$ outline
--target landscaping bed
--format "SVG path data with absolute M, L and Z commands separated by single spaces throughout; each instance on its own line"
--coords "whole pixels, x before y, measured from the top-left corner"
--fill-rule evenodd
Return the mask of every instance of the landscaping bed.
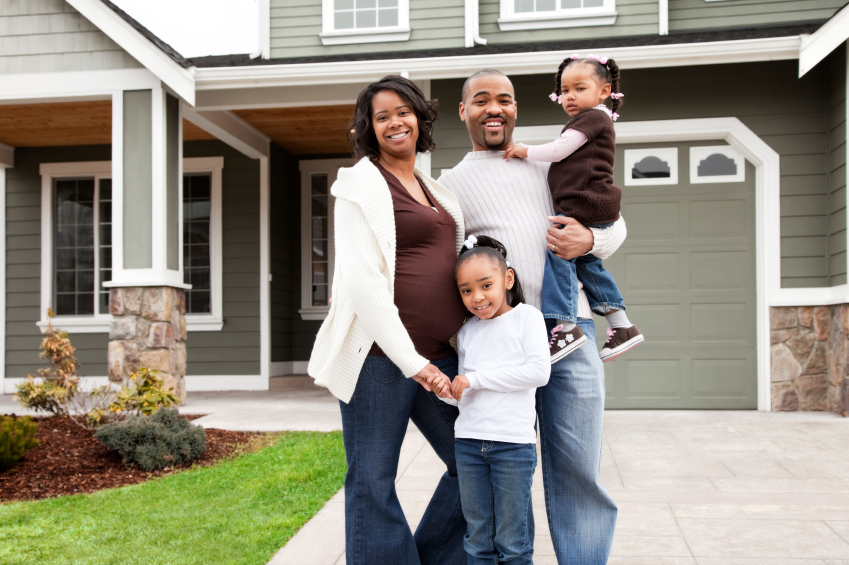
M 207 466 L 230 456 L 261 434 L 213 429 L 206 429 L 207 450 L 200 458 L 190 463 L 150 473 L 128 464 L 124 464 L 118 454 L 109 450 L 98 440 L 93 437 L 93 430 L 87 430 L 66 418 L 49 417 L 35 419 L 40 424 L 36 438 L 41 442 L 39 446 L 25 453 L 24 457 L 11 469 L 0 474 L 0 501 L 31 500 L 49 498 L 66 495 L 88 493 L 110 488 L 140 483 L 152 478 L 167 476 L 179 470 L 199 466 Z M 201 416 L 189 416 L 193 419 Z

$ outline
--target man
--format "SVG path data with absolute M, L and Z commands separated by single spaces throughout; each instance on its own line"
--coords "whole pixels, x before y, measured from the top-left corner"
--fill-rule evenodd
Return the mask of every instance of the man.
M 468 234 L 492 236 L 506 245 L 509 260 L 521 278 L 527 303 L 540 308 L 546 247 L 552 249 L 560 258 L 569 259 L 591 252 L 602 259 L 609 257 L 625 239 L 625 225 L 621 218 L 608 230 L 590 230 L 570 218 L 555 217 L 547 180 L 548 164 L 520 159 L 503 160 L 503 151 L 513 146 L 512 135 L 517 115 L 517 104 L 512 83 L 503 73 L 488 68 L 471 76 L 463 87 L 460 117 L 466 124 L 474 148 L 459 165 L 438 180 L 459 198 Z M 598 481 L 602 444 L 602 424 L 605 394 L 603 366 L 594 345 L 595 333 L 590 306 L 581 289 L 578 312 L 578 324 L 588 338 L 588 342 L 552 366 L 550 384 L 537 390 L 536 404 L 542 451 L 542 463 L 547 517 L 559 565 L 604 565 L 608 560 L 618 508 Z

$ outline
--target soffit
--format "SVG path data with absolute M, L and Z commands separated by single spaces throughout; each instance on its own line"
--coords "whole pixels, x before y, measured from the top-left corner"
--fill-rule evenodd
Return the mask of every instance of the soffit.
M 346 153 L 350 151 L 347 140 L 346 133 L 355 105 L 339 105 L 337 106 L 322 106 L 266 109 L 235 110 L 232 112 L 269 137 L 284 149 L 294 155 Z

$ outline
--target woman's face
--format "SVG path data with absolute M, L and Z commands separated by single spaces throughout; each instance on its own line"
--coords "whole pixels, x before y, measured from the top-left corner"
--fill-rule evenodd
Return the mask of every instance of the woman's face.
M 503 270 L 491 258 L 484 256 L 477 256 L 463 262 L 457 270 L 456 275 L 458 287 L 464 304 L 469 311 L 479 318 L 484 319 L 491 319 L 513 309 L 507 301 L 506 291 L 514 286 L 514 272 L 510 269 Z
M 381 153 L 398 158 L 415 158 L 417 141 L 419 134 L 417 117 L 412 107 L 393 90 L 385 90 L 377 93 L 372 100 L 372 125 Z

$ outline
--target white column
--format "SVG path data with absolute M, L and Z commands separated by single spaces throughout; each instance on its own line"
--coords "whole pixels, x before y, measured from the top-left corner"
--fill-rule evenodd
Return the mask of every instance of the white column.
M 659 0 L 659 35 L 668 35 L 669 31 L 669 0 Z
M 269 385 L 271 362 L 270 294 L 270 161 L 269 157 L 261 157 L 259 161 L 260 169 L 260 279 L 260 347 L 261 377 L 265 382 L 266 389 Z

